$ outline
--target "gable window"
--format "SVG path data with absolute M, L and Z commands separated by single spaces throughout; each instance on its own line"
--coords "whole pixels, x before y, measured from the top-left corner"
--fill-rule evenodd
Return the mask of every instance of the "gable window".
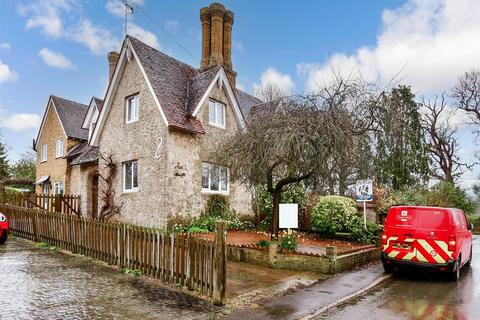
M 138 121 L 139 117 L 139 96 L 137 93 L 136 95 L 128 97 L 126 100 L 126 123 L 130 123 Z
M 226 109 L 224 104 L 216 101 L 210 100 L 209 103 L 209 124 L 213 125 L 218 127 L 225 128 L 225 109 Z
M 227 167 L 222 166 L 205 162 L 202 162 L 202 191 L 206 192 L 221 193 L 225 194 L 229 192 L 228 169 Z
M 63 140 L 57 140 L 55 143 L 55 154 L 56 158 L 59 158 L 63 156 L 63 152 L 64 146 Z
M 43 162 L 47 161 L 47 144 L 45 144 L 41 146 L 41 162 Z
M 63 182 L 56 182 L 54 185 L 54 194 L 57 195 L 64 195 L 64 186 Z
M 123 164 L 124 178 L 124 191 L 128 192 L 137 191 L 138 189 L 138 161 L 129 161 L 131 162 L 126 162 Z

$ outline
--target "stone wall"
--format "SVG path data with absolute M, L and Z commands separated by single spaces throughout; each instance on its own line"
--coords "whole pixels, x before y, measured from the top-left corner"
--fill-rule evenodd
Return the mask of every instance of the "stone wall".
M 63 155 L 65 155 L 68 149 L 78 143 L 79 141 L 66 138 L 62 126 L 52 105 L 49 109 L 45 118 L 44 127 L 42 133 L 37 142 L 36 180 L 43 176 L 50 175 L 51 188 L 49 193 L 53 194 L 54 190 L 53 190 L 55 182 L 64 182 L 64 193 L 68 195 L 72 193 L 69 187 L 69 181 L 67 173 L 67 160 L 62 157 L 58 158 L 55 157 L 55 141 L 62 139 L 64 140 L 64 146 Z M 41 162 L 41 157 L 42 145 L 47 144 L 47 162 Z M 36 185 L 36 193 L 43 193 L 43 187 L 40 185 Z
M 127 62 L 113 99 L 112 104 L 99 140 L 99 152 L 106 156 L 112 154 L 117 165 L 117 175 L 113 183 L 114 187 L 114 197 L 115 205 L 120 206 L 120 215 L 113 218 L 129 223 L 145 226 L 164 226 L 166 222 L 166 169 L 165 144 L 167 132 L 166 126 L 161 116 L 160 112 L 134 58 Z M 138 160 L 138 192 L 123 192 L 123 167 L 122 162 Z M 139 92 L 139 121 L 129 124 L 125 124 L 125 98 Z M 155 156 L 158 138 L 163 139 L 163 149 L 158 160 Z M 102 176 L 107 177 L 107 172 L 104 161 L 99 159 L 99 170 Z M 106 187 L 104 182 L 100 179 L 99 193 Z M 102 206 L 101 199 L 98 207 Z

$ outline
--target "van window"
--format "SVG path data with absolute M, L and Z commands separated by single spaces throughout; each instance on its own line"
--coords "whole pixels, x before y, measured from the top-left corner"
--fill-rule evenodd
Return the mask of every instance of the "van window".
M 449 216 L 447 211 L 443 210 L 438 210 L 432 209 L 428 210 L 424 210 L 418 209 L 418 229 L 426 229 L 445 230 L 448 228 L 449 222 Z
M 465 230 L 467 229 L 467 225 L 464 214 L 462 212 L 458 211 L 453 211 L 453 216 L 455 221 L 456 229 L 459 230 Z
M 415 228 L 417 224 L 417 210 L 412 208 L 392 208 L 387 215 L 386 224 L 393 227 L 402 228 Z

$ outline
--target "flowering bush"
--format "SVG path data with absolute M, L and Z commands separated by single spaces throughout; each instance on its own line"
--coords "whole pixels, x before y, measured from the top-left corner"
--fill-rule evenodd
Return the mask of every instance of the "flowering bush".
M 312 211 L 312 231 L 332 236 L 337 232 L 350 232 L 353 226 L 359 223 L 360 219 L 357 215 L 357 210 L 355 201 L 352 199 L 340 196 L 324 196 L 319 198 L 319 199 Z

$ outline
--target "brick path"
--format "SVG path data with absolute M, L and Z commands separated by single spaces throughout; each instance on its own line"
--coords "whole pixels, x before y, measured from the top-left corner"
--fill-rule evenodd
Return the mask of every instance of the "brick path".
M 204 319 L 215 310 L 209 303 L 181 292 L 162 286 L 149 283 L 145 280 L 117 272 L 108 267 L 90 261 L 86 258 L 66 255 L 35 247 L 32 243 L 19 239 L 11 240 L 6 245 L 0 246 L 0 319 L 161 319 Z

